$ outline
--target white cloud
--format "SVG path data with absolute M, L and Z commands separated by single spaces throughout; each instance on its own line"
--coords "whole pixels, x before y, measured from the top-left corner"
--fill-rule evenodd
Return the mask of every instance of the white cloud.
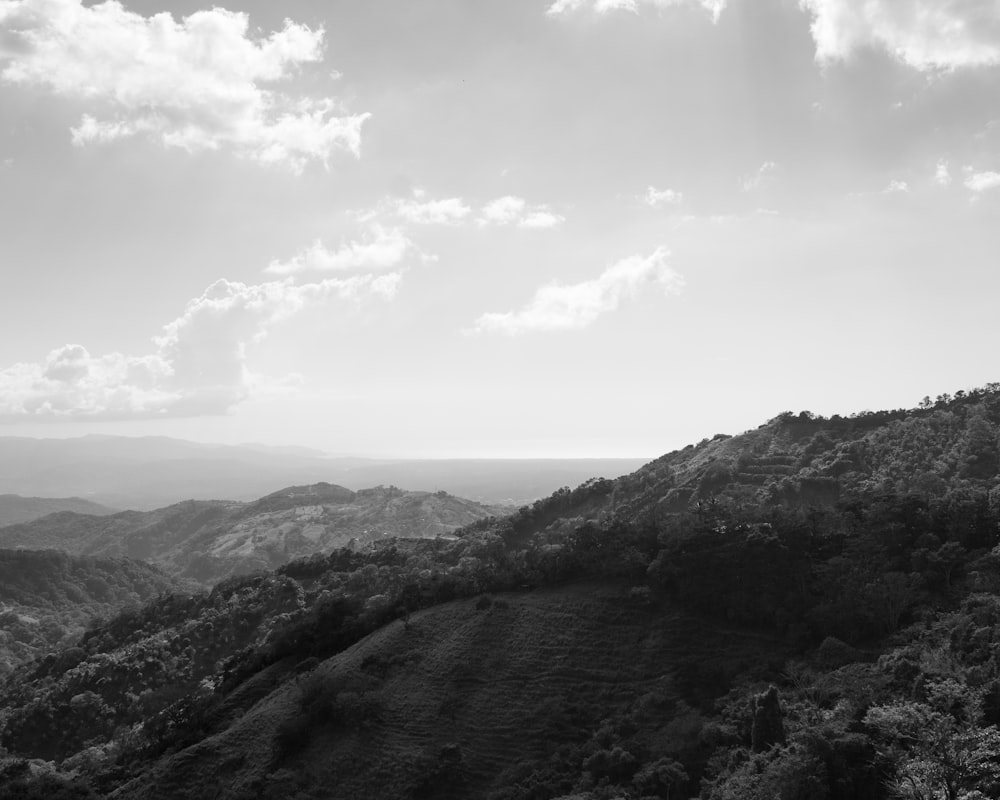
M 550 16 L 555 16 L 579 10 L 584 7 L 590 7 L 597 13 L 601 14 L 619 10 L 637 13 L 641 5 L 661 9 L 669 7 L 686 5 L 699 6 L 708 11 L 712 18 L 713 22 L 717 22 L 727 4 L 727 0 L 556 0 L 549 7 L 546 13 Z
M 617 262 L 609 267 L 597 278 L 577 284 L 567 285 L 552 284 L 539 288 L 530 302 L 520 310 L 503 313 L 485 313 L 475 321 L 472 333 L 496 332 L 512 335 L 532 331 L 570 330 L 582 328 L 590 324 L 603 314 L 616 310 L 623 300 L 635 297 L 649 286 L 668 294 L 679 292 L 684 280 L 668 265 L 669 252 L 661 246 L 648 256 L 635 255 Z
M 491 201 L 483 207 L 478 222 L 481 226 L 490 224 L 501 225 L 515 225 L 526 228 L 553 228 L 566 220 L 563 216 L 553 213 L 544 205 L 530 205 L 522 198 L 515 196 L 504 196 Z
M 272 326 L 308 306 L 334 298 L 357 301 L 369 294 L 391 299 L 398 288 L 400 273 L 381 275 L 362 275 L 297 285 L 288 280 L 249 285 L 220 279 L 188 304 L 183 314 L 165 326 L 161 335 L 153 339 L 154 351 L 138 357 L 114 353 L 94 357 L 80 344 L 69 344 L 52 351 L 42 363 L 20 363 L 0 371 L 0 421 L 87 420 L 213 415 L 223 414 L 248 396 L 253 380 L 246 367 L 247 348 L 265 337 Z
M 894 179 L 893 178 L 882 192 L 884 194 L 890 194 L 905 193 L 909 192 L 909 185 L 904 181 Z
M 421 191 L 416 191 L 414 199 L 406 200 L 400 199 L 395 202 L 395 211 L 402 219 L 415 224 L 458 224 L 467 218 L 471 212 L 471 208 L 464 203 L 461 198 L 454 197 L 439 200 L 423 199 L 426 195 Z
M 778 168 L 776 163 L 772 161 L 766 161 L 755 172 L 743 178 L 741 182 L 741 187 L 744 192 L 754 191 L 768 186 L 774 182 L 775 178 L 775 174 Z
M 397 228 L 387 229 L 376 224 L 371 226 L 363 239 L 343 242 L 336 250 L 329 250 L 318 238 L 310 245 L 303 248 L 289 261 L 272 261 L 264 271 L 272 274 L 286 275 L 309 270 L 318 271 L 381 270 L 391 269 L 399 265 L 411 251 L 416 250 L 414 243 Z
M 859 48 L 881 48 L 905 64 L 920 70 L 941 68 L 946 69 L 1000 64 L 1000 7 L 995 0 L 905 0 L 799 0 L 800 6 L 814 16 L 811 28 L 816 47 L 816 57 L 819 62 L 845 61 Z
M 964 182 L 965 187 L 974 192 L 979 193 L 995 189 L 1000 188 L 1000 173 L 989 171 L 974 173 L 969 170 L 968 176 Z
M 949 185 L 951 181 L 951 176 L 948 163 L 944 161 L 939 161 L 935 167 L 934 182 L 939 185 L 944 186 Z
M 310 159 L 325 163 L 335 149 L 359 154 L 361 127 L 369 114 L 347 115 L 333 99 L 288 96 L 264 87 L 291 78 L 303 64 L 322 61 L 323 31 L 287 21 L 282 29 L 262 38 L 248 35 L 248 15 L 217 8 L 195 12 L 177 22 L 168 11 L 146 17 L 128 10 L 114 0 L 86 6 L 79 0 L 0 0 L 0 64 L 5 63 L 0 76 L 5 82 L 50 88 L 55 93 L 84 101 L 92 108 L 71 131 L 76 145 L 109 141 L 144 134 L 168 146 L 194 151 L 228 148 L 241 156 L 263 163 L 282 163 L 299 172 Z
M 643 198 L 644 202 L 655 209 L 667 205 L 676 205 L 683 201 L 683 196 L 681 192 L 670 189 L 659 190 L 652 186 L 648 186 Z

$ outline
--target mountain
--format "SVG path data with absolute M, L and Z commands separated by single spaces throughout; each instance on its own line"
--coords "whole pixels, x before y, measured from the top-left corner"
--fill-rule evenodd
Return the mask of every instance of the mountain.
M 210 584 L 230 575 L 275 568 L 295 558 L 346 546 L 361 547 L 385 537 L 397 536 L 425 538 L 451 534 L 456 528 L 503 511 L 440 492 L 408 492 L 392 487 L 380 487 L 354 492 L 326 482 L 312 485 L 289 487 L 249 503 L 226 501 L 188 501 L 150 512 L 127 511 L 100 518 L 63 511 L 29 523 L 0 528 L 0 547 L 51 548 L 75 554 L 127 557 L 153 562 L 175 576 Z
M 71 439 L 37 439 L 0 436 L 0 492 L 48 497 L 77 496 L 117 508 L 152 510 L 188 499 L 249 501 L 279 486 L 332 482 L 356 490 L 378 485 L 395 485 L 428 492 L 444 491 L 489 504 L 504 503 L 518 505 L 543 497 L 562 486 L 575 485 L 594 476 L 614 477 L 628 473 L 645 463 L 645 459 L 431 460 L 372 459 L 328 456 L 313 449 L 252 444 L 233 446 L 204 444 L 162 437 L 88 436 Z
M 72 642 L 97 618 L 112 616 L 128 605 L 138 605 L 165 592 L 178 590 L 182 586 L 157 569 L 133 560 L 71 556 L 53 551 L 0 550 L 0 674 L 6 674 L 16 666 Z
M 781 414 L 752 432 L 709 439 L 657 459 L 629 476 L 563 489 L 506 517 L 483 518 L 441 538 L 379 538 L 361 550 L 342 549 L 291 561 L 273 572 L 228 578 L 209 591 L 163 597 L 95 625 L 70 648 L 17 670 L 0 689 L 0 742 L 12 755 L 0 768 L 0 791 L 15 796 L 288 798 L 337 797 L 603 800 L 609 798 L 888 800 L 892 797 L 1000 797 L 1000 507 L 1000 385 L 907 409 L 824 419 L 805 412 Z M 266 513 L 298 501 L 281 493 L 265 503 Z
M 80 514 L 97 515 L 107 515 L 115 513 L 114 509 L 78 497 L 62 498 L 23 497 L 16 495 L 6 494 L 0 496 L 0 527 L 15 524 L 27 522 L 49 514 L 65 511 L 69 511 Z

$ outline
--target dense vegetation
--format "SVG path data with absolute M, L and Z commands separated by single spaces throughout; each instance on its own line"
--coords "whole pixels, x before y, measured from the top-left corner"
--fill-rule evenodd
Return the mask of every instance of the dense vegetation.
M 0 675 L 8 673 L 17 665 L 62 646 L 71 644 L 94 620 L 115 614 L 123 607 L 139 605 L 159 595 L 177 588 L 177 584 L 160 571 L 143 563 L 129 560 L 71 556 L 56 551 L 0 550 Z
M 123 797 L 197 797 L 184 772 L 217 762 L 233 769 L 219 796 L 351 797 L 343 770 L 365 773 L 364 747 L 402 747 L 372 780 L 384 797 L 595 798 L 820 798 L 862 800 L 896 797 L 977 800 L 1000 796 L 1000 482 L 1000 386 L 923 401 L 917 409 L 831 418 L 785 413 L 747 435 L 716 437 L 659 459 L 631 476 L 564 489 L 507 517 L 484 519 L 459 531 L 455 539 L 380 541 L 360 552 L 343 550 L 293 561 L 277 570 L 231 579 L 200 595 L 166 597 L 90 629 L 73 647 L 25 667 L 5 685 L 2 745 L 17 756 L 50 759 L 62 766 L 34 770 L 77 791 L 104 794 L 119 786 Z M 486 714 L 515 713 L 521 693 L 536 680 L 555 687 L 548 703 L 492 763 L 471 741 L 440 739 L 462 726 L 494 674 L 501 683 Z M 393 688 L 446 640 L 460 643 L 465 668 L 436 655 L 450 672 L 427 674 L 425 684 L 447 679 L 425 740 L 443 743 L 415 754 L 390 738 L 389 728 L 429 705 L 418 684 L 405 699 Z M 627 663 L 663 665 L 609 685 L 586 676 L 592 664 L 617 654 Z M 550 630 L 530 614 L 554 614 L 566 606 L 613 621 L 585 634 L 568 621 Z M 516 661 L 543 646 L 552 658 L 516 680 L 498 653 Z M 30 793 L 39 781 L 12 762 L 8 784 Z M 240 728 L 239 716 L 253 713 L 269 723 Z M 309 757 L 320 745 L 331 754 L 326 768 Z M 544 628 L 559 644 L 533 640 L 530 631 Z M 608 597 L 584 607 L 579 594 Z

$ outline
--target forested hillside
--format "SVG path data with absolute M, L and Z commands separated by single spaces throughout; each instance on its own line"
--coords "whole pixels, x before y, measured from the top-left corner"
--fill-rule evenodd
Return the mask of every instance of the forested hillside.
M 137 606 L 164 593 L 177 590 L 180 586 L 159 570 L 140 562 L 123 559 L 75 557 L 54 551 L 0 550 L 0 674 L 6 674 L 19 664 L 71 644 L 88 625 L 93 625 L 96 619 L 113 615 L 126 606 Z
M 205 593 L 160 599 L 91 629 L 69 650 L 23 668 L 3 688 L 3 746 L 15 756 L 52 760 L 49 767 L 11 758 L 4 790 L 38 797 L 73 791 L 79 796 L 199 798 L 295 797 L 456 798 L 649 798 L 879 800 L 897 797 L 979 800 L 1000 796 L 1000 599 L 999 386 L 923 402 L 915 409 L 821 419 L 807 413 L 780 415 L 753 432 L 710 439 L 658 459 L 632 475 L 567 488 L 510 516 L 482 519 L 443 539 L 379 539 L 368 547 L 295 560 L 272 572 L 233 578 Z

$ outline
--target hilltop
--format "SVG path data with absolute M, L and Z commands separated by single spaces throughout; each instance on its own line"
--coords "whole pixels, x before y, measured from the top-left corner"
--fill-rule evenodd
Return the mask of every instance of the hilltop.
M 506 517 L 485 517 L 441 538 L 377 538 L 368 546 L 295 559 L 273 571 L 229 578 L 208 592 L 163 597 L 90 628 L 72 648 L 21 668 L 2 688 L 2 745 L 19 756 L 52 760 L 58 770 L 14 760 L 0 776 L 0 787 L 27 792 L 77 791 L 81 797 L 198 797 L 207 785 L 221 797 L 538 798 L 667 798 L 700 794 L 706 800 L 771 800 L 775 797 L 882 800 L 910 790 L 927 797 L 994 798 L 1000 791 L 1000 669 L 992 644 L 1000 634 L 999 387 L 993 386 L 899 410 L 828 418 L 786 412 L 744 435 L 714 437 L 660 458 L 628 476 L 563 489 Z M 284 513 L 295 492 L 264 499 L 256 513 Z

